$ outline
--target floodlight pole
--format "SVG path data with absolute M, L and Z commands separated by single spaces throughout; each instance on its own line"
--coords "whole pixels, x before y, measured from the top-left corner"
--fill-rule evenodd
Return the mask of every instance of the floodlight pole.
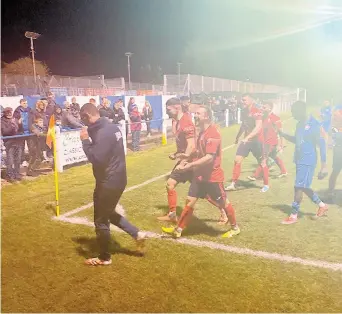
M 130 57 L 132 57 L 133 53 L 129 52 L 127 52 L 126 51 L 125 56 L 127 56 L 127 61 L 128 73 L 129 89 L 131 90 L 132 88 L 131 83 L 131 79 L 130 64 Z
M 181 67 L 182 63 L 180 62 L 177 63 L 178 75 L 178 87 L 180 92 L 181 90 L 181 85 L 180 87 L 181 83 L 180 85 L 181 79 Z
M 34 46 L 33 42 L 33 38 L 31 36 L 30 38 L 31 46 L 32 59 L 33 65 L 34 79 L 35 85 L 36 83 L 36 73 L 35 58 Z

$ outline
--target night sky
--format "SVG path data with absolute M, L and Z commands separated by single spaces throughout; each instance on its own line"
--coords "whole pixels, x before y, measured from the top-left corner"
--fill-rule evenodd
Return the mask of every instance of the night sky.
M 340 21 L 299 32 L 297 30 L 320 21 L 342 13 L 342 4 L 338 7 L 339 0 L 285 1 L 251 0 L 34 0 L 16 1 L 2 1 L 2 61 L 9 62 L 21 57 L 30 55 L 29 42 L 23 35 L 26 30 L 38 32 L 44 36 L 35 41 L 36 58 L 45 62 L 53 74 L 78 76 L 103 74 L 107 77 L 127 76 L 125 51 L 130 51 L 134 53 L 132 60 L 132 81 L 146 81 L 158 80 L 158 67 L 165 73 L 176 73 L 178 60 L 182 62 L 182 72 L 196 74 L 244 80 L 249 77 L 252 81 L 321 89 L 328 93 L 336 92 L 342 80 L 342 26 Z M 328 11 L 321 7 L 332 6 Z M 327 85 L 327 80 L 334 82 Z

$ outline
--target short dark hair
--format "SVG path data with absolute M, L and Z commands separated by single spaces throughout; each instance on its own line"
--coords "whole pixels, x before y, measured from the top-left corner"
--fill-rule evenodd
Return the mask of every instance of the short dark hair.
M 190 101 L 190 97 L 186 96 L 181 96 L 180 99 L 182 101 Z
M 20 103 L 27 102 L 27 100 L 23 98 L 21 100 L 20 98 Z
M 181 100 L 179 98 L 173 97 L 174 98 L 170 98 L 169 101 L 168 99 L 166 103 L 166 107 L 171 106 L 181 105 Z
M 274 105 L 272 101 L 268 100 L 264 101 L 263 100 L 263 105 L 267 105 L 268 106 L 272 109 L 274 108 Z
M 42 98 L 39 100 L 43 101 L 47 101 L 49 99 L 45 98 Z
M 205 105 L 201 105 L 198 107 L 203 108 L 206 110 L 206 111 L 208 115 L 210 121 L 213 121 L 213 112 L 209 106 Z
M 90 98 L 89 101 L 92 101 L 96 102 L 96 100 L 94 98 Z
M 95 116 L 99 115 L 99 111 L 95 105 L 90 103 L 87 103 L 83 105 L 80 111 L 80 114 L 87 114 L 91 116 Z

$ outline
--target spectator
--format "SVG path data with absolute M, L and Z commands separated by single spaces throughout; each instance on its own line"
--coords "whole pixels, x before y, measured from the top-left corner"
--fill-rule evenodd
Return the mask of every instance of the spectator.
M 148 102 L 150 101 L 145 101 L 145 105 L 143 109 L 143 118 L 146 122 L 147 132 L 147 137 L 151 137 L 151 121 L 153 118 L 153 111 L 150 103 Z
M 7 181 L 12 183 L 21 180 L 20 170 L 22 147 L 22 140 L 19 138 L 12 138 L 8 139 L 4 139 L 4 145 L 6 149 L 6 155 Z M 17 120 L 13 117 L 13 108 L 7 107 L 3 110 L 3 114 L 1 118 L 1 135 L 5 137 L 8 136 L 13 136 L 18 134 L 19 124 L 23 121 Z
M 114 118 L 114 113 L 113 109 L 110 108 L 110 102 L 107 98 L 103 98 L 102 103 L 99 108 L 99 111 L 100 117 L 105 117 L 111 122 L 113 122 Z
M 54 112 L 55 117 L 55 121 L 56 125 L 61 126 L 62 122 L 62 111 L 63 113 L 61 106 L 57 105 L 56 104 L 55 110 L 55 114 Z
M 132 108 L 130 115 L 131 124 L 130 126 L 132 134 L 132 147 L 134 152 L 137 151 L 139 151 L 140 141 L 140 134 L 142 126 L 141 123 L 141 116 L 136 105 L 133 105 Z
M 31 126 L 31 131 L 35 136 L 31 136 L 28 142 L 30 154 L 30 158 L 27 172 L 27 176 L 36 177 L 38 176 L 37 170 L 38 170 L 41 163 L 43 159 L 43 152 L 46 146 L 46 136 L 43 118 L 38 114 L 32 117 L 33 122 Z
M 89 103 L 94 104 L 92 105 L 98 106 L 96 104 L 96 100 L 94 98 L 90 98 Z
M 13 115 L 14 117 L 17 121 L 21 121 L 21 123 L 19 123 L 19 133 L 29 134 L 30 132 L 29 117 L 30 117 L 31 109 L 28 105 L 27 100 L 23 99 L 20 100 L 20 105 L 16 108 Z M 22 152 L 21 154 L 23 166 L 27 166 L 27 162 L 25 159 L 25 142 L 27 142 L 27 138 L 24 138 L 22 142 Z
M 71 111 L 71 106 L 69 102 L 67 101 L 66 100 L 63 104 L 65 109 L 62 111 L 62 115 L 61 120 L 63 129 L 64 128 L 68 128 L 73 129 L 82 128 L 83 126 L 83 125 L 80 120 L 74 117 Z
M 115 124 L 119 124 L 121 122 L 119 121 L 125 120 L 125 115 L 123 109 L 122 110 L 123 103 L 122 99 L 119 99 L 114 105 L 113 109 L 114 115 L 113 123 Z
M 135 102 L 135 98 L 134 97 L 130 97 L 129 102 L 127 108 L 129 116 L 133 108 L 133 106 L 136 106 Z
M 44 100 L 40 100 L 36 102 L 35 109 L 34 109 L 30 111 L 29 120 L 29 126 L 31 131 L 31 127 L 34 121 L 34 117 L 36 116 L 40 116 L 42 118 L 43 122 L 43 126 L 45 131 L 47 130 L 48 126 L 48 121 L 45 110 L 46 109 L 45 105 Z
M 46 115 L 48 120 L 48 122 L 50 118 L 55 111 L 56 102 L 55 101 L 55 97 L 54 93 L 50 92 L 48 93 L 48 97 L 47 99 L 48 103 L 46 107 Z
M 77 103 L 76 98 L 77 97 L 72 97 L 71 102 L 72 102 L 71 105 L 71 109 L 73 112 L 77 112 L 79 117 L 80 114 L 80 109 L 81 109 L 79 104 Z

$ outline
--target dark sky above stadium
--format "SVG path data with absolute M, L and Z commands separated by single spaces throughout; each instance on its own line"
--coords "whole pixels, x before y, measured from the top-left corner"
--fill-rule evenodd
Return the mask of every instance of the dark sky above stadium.
M 44 35 L 35 42 L 37 59 L 45 61 L 53 74 L 78 76 L 103 74 L 107 77 L 127 76 L 125 51 L 130 51 L 134 53 L 132 60 L 132 81 L 146 81 L 146 68 L 150 65 L 153 72 L 161 67 L 163 73 L 176 73 L 178 60 L 182 62 L 182 72 L 244 80 L 249 77 L 252 81 L 306 87 L 319 86 L 327 91 L 337 89 L 336 81 L 342 82 L 342 23 L 342 0 L 289 0 L 285 1 L 259 0 L 82 0 L 12 0 L 2 2 L 2 61 L 9 62 L 23 56 L 29 56 L 29 41 L 23 36 L 26 30 L 34 31 Z M 327 25 L 326 21 L 335 21 Z

